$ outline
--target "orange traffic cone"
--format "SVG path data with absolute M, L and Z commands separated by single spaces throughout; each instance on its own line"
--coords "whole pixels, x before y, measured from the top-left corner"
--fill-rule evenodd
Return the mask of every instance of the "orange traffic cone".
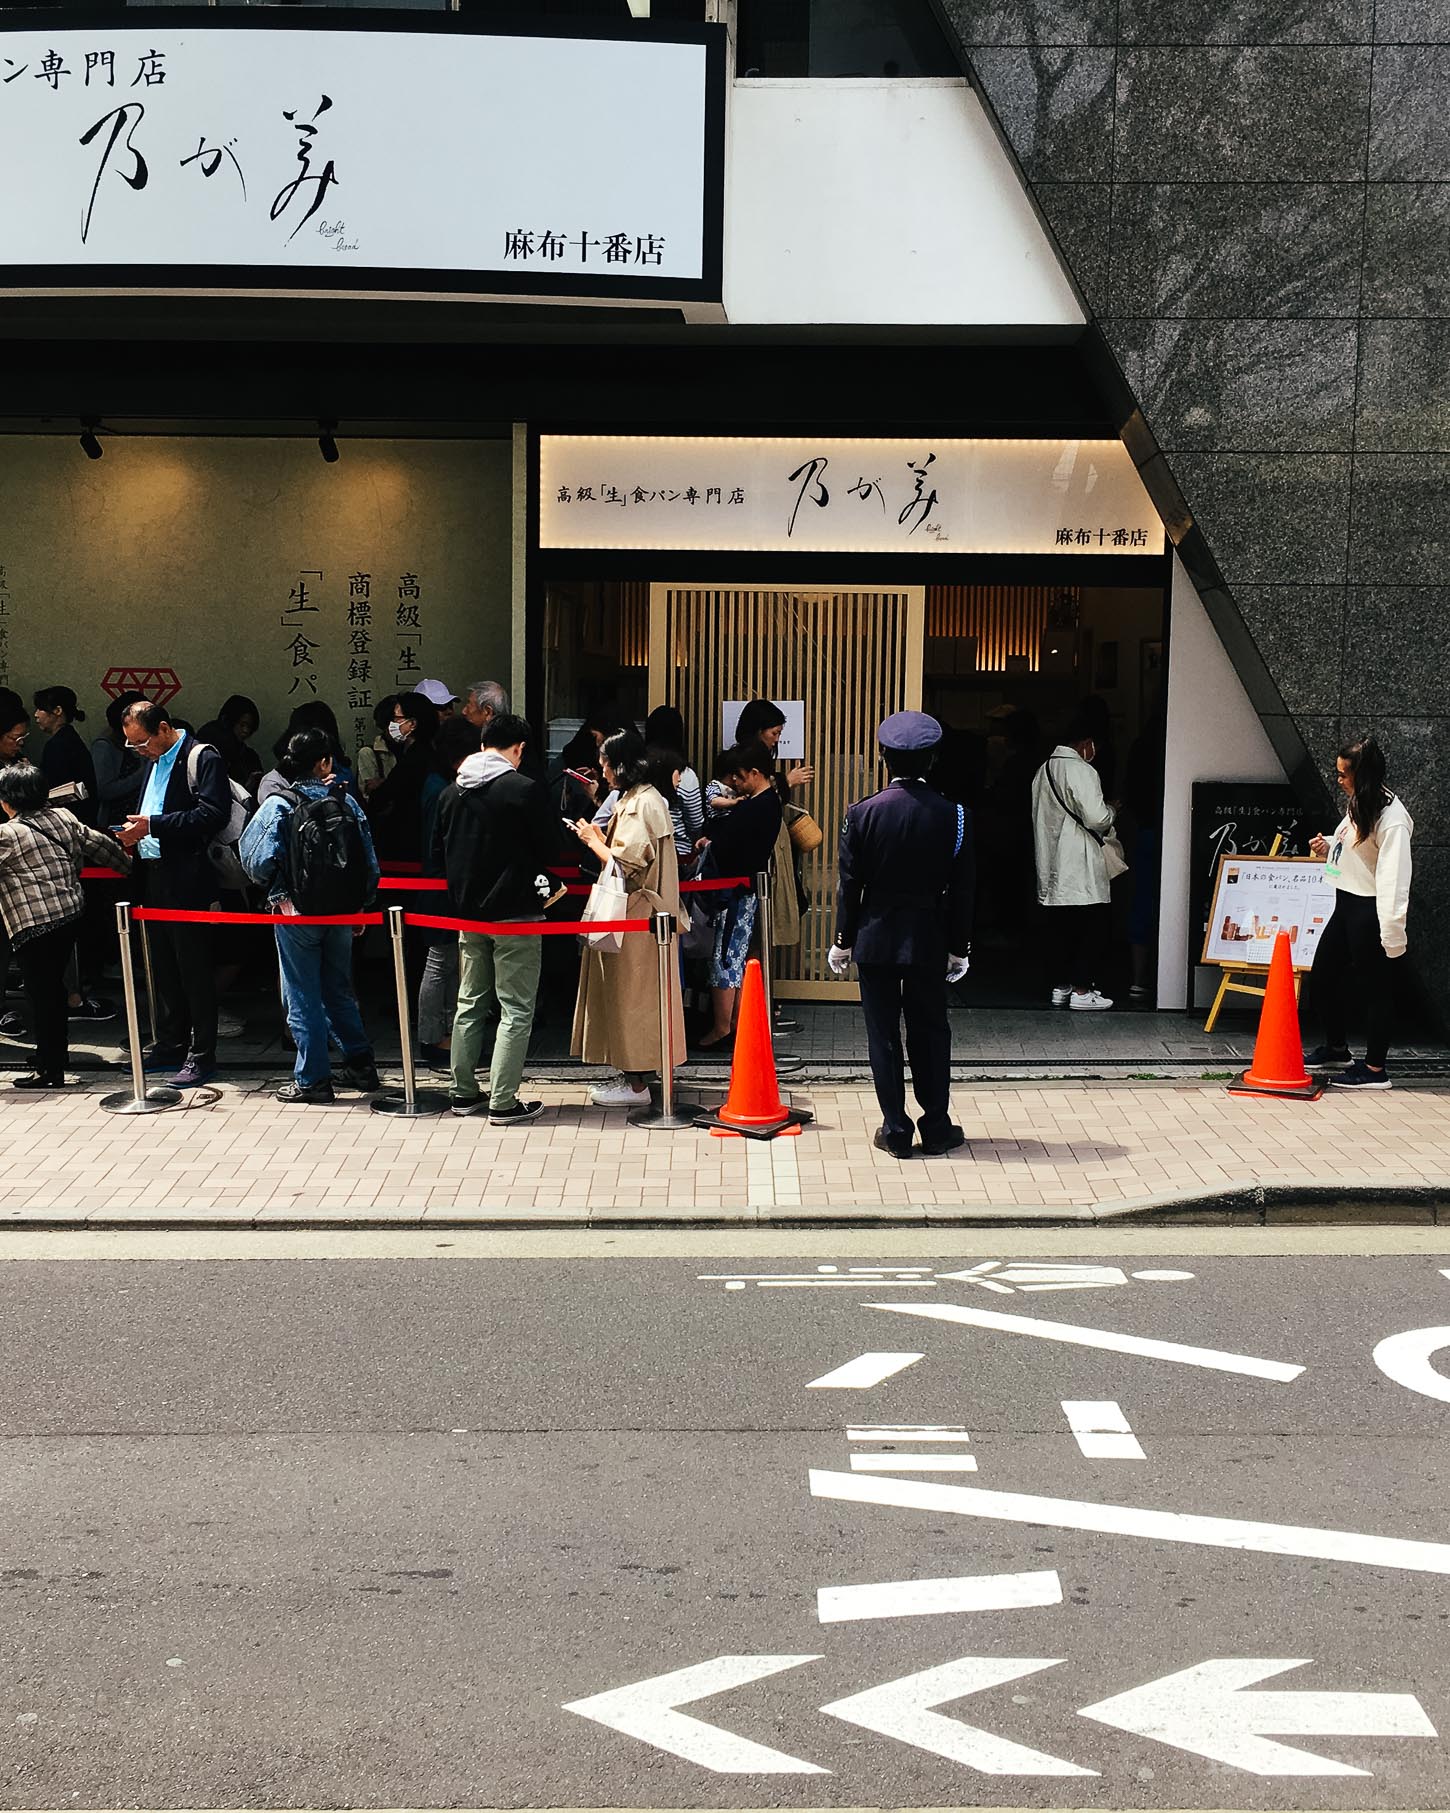
M 773 1138 L 781 1134 L 797 1135 L 813 1117 L 804 1111 L 787 1108 L 779 1093 L 769 1018 L 759 960 L 751 959 L 747 964 L 740 1003 L 728 1098 L 717 1114 L 701 1114 L 694 1124 L 708 1127 L 713 1137 Z
M 1235 1083 L 1229 1085 L 1230 1092 L 1289 1097 L 1307 1100 L 1317 1099 L 1323 1092 L 1323 1084 L 1310 1077 L 1305 1069 L 1295 990 L 1289 933 L 1282 931 L 1277 936 L 1270 967 L 1252 1065 Z

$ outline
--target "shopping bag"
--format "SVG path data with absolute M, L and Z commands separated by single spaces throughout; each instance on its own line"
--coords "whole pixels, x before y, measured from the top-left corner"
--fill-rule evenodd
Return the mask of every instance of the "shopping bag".
M 582 916 L 582 923 L 619 921 L 627 918 L 628 897 L 621 870 L 612 858 L 591 887 Z M 584 936 L 588 947 L 605 955 L 616 954 L 622 949 L 624 933 L 605 932 L 586 932 Z

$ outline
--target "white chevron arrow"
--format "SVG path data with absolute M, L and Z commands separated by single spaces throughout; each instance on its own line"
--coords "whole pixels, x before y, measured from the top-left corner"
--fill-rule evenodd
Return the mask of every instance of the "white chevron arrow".
M 1348 1692 L 1245 1692 L 1257 1682 L 1306 1665 L 1305 1659 L 1238 1658 L 1209 1660 L 1082 1709 L 1079 1715 L 1262 1776 L 1366 1776 L 1372 1772 L 1273 1741 L 1270 1736 L 1435 1736 L 1437 1732 L 1414 1695 Z
M 677 1711 L 677 1707 L 821 1658 L 816 1655 L 727 1655 L 564 1705 L 564 1709 L 619 1731 L 718 1773 L 758 1773 L 829 1774 L 828 1770 Z
M 993 1658 L 970 1656 L 905 1677 L 825 1706 L 821 1711 L 885 1736 L 889 1736 L 990 1775 L 1093 1776 L 1095 1771 L 1008 1740 L 934 1711 L 935 1707 L 1059 1664 L 1056 1659 Z

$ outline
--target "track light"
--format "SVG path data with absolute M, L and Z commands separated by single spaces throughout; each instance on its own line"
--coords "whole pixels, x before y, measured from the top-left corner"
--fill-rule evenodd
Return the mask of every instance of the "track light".
M 95 423 L 85 422 L 82 426 L 82 432 L 79 437 L 79 444 L 88 459 L 98 460 L 103 457 L 103 448 L 95 432 Z
M 318 448 L 323 458 L 327 463 L 335 463 L 340 459 L 339 451 L 334 435 L 337 424 L 334 422 L 320 421 L 319 426 Z

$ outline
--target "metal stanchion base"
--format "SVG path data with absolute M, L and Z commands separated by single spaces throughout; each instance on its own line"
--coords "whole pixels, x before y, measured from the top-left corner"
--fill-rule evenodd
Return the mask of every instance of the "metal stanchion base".
M 412 1105 L 402 1094 L 387 1094 L 374 1097 L 369 1104 L 371 1112 L 411 1118 L 419 1118 L 444 1113 L 449 1109 L 449 1097 L 444 1091 L 429 1089 L 416 1090 Z
M 150 1085 L 142 1096 L 136 1096 L 130 1090 L 113 1093 L 101 1098 L 99 1105 L 104 1111 L 133 1115 L 157 1113 L 177 1107 L 184 1099 L 182 1091 L 162 1085 Z
M 627 1117 L 629 1125 L 647 1130 L 684 1130 L 695 1126 L 695 1113 L 682 1113 L 677 1110 L 667 1115 L 661 1108 L 652 1108 L 633 1110 Z

